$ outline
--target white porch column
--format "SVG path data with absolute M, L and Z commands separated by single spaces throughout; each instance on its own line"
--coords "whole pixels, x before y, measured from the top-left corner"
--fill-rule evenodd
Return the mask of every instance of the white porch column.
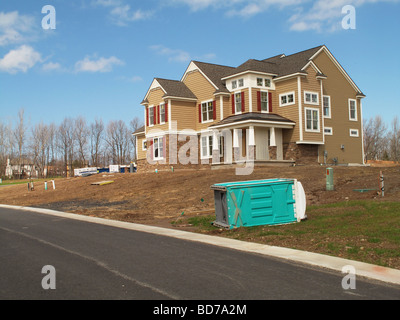
M 272 127 L 270 129 L 270 145 L 271 147 L 275 147 L 276 146 L 276 142 L 275 129 L 276 128 Z
M 233 132 L 233 148 L 239 148 L 239 129 L 234 129 Z
M 255 137 L 254 126 L 249 126 L 249 135 L 248 142 L 249 146 L 254 146 L 255 144 Z

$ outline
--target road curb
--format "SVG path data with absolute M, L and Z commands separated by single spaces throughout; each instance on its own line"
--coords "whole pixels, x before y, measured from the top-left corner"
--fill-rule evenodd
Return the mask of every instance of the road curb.
M 366 263 L 304 251 L 280 247 L 265 245 L 221 237 L 201 234 L 184 231 L 139 224 L 106 219 L 45 209 L 18 206 L 2 205 L 0 203 L 0 208 L 13 209 L 28 211 L 87 222 L 105 225 L 120 228 L 176 238 L 184 240 L 200 242 L 211 245 L 259 254 L 263 255 L 325 268 L 336 271 L 341 272 L 344 266 L 352 266 L 356 271 L 356 275 L 389 283 L 400 285 L 400 270 L 378 266 Z

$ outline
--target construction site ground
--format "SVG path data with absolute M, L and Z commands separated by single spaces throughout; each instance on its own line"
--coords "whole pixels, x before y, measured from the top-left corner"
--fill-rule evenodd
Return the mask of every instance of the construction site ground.
M 277 166 L 256 167 L 251 175 L 236 175 L 235 169 L 168 170 L 155 172 L 99 174 L 86 177 L 62 178 L 55 180 L 55 190 L 49 181 L 46 190 L 44 181 L 34 181 L 34 191 L 29 190 L 27 182 L 22 184 L 0 187 L 0 204 L 45 208 L 65 212 L 170 228 L 177 228 L 197 232 L 196 227 L 187 223 L 174 223 L 181 219 L 190 217 L 209 216 L 214 214 L 214 191 L 209 188 L 216 183 L 274 178 L 294 178 L 301 182 L 306 193 L 307 207 L 356 200 L 368 200 L 378 202 L 400 202 L 400 166 L 375 167 L 371 166 L 334 166 L 334 191 L 326 191 L 326 166 L 308 166 L 281 167 Z M 307 236 L 300 242 L 295 239 L 278 239 L 274 241 L 270 236 L 267 244 L 290 247 L 311 251 L 322 251 L 318 247 L 305 239 L 316 241 Z M 400 269 L 400 248 L 399 255 L 384 264 Z M 381 170 L 384 176 L 385 190 L 384 197 L 379 193 Z M 204 232 L 224 236 L 224 230 L 214 228 Z M 313 219 L 313 214 L 308 214 L 308 219 Z M 359 192 L 362 188 L 366 192 Z

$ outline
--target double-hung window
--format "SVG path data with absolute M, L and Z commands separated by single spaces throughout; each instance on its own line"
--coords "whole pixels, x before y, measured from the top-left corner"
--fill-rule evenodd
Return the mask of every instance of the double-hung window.
M 237 113 L 241 113 L 242 111 L 242 95 L 240 91 L 239 93 L 235 93 L 235 112 Z
M 149 114 L 149 125 L 151 126 L 155 124 L 155 107 L 150 107 L 148 108 Z
M 305 114 L 306 120 L 305 118 L 306 124 L 306 131 L 314 132 L 318 132 L 320 131 L 319 120 L 319 111 L 318 109 L 310 108 L 305 108 Z
M 349 120 L 353 121 L 357 121 L 357 109 L 356 100 L 352 99 L 349 99 Z
M 160 108 L 160 124 L 166 123 L 165 122 L 165 104 L 161 104 L 159 108 Z
M 324 118 L 331 118 L 331 105 L 330 96 L 323 96 L 323 114 Z
M 163 158 L 163 154 L 164 146 L 163 144 L 164 138 L 162 137 L 158 138 L 154 138 L 153 140 L 153 144 L 154 160 L 158 160 Z
M 208 158 L 212 157 L 213 143 L 213 136 L 211 135 L 203 135 L 201 138 L 201 158 Z
M 204 102 L 201 107 L 202 109 L 202 122 L 212 121 L 213 119 L 213 101 L 208 101 L 210 102 Z
M 261 110 L 262 111 L 268 112 L 268 92 L 265 92 L 261 91 L 260 94 Z

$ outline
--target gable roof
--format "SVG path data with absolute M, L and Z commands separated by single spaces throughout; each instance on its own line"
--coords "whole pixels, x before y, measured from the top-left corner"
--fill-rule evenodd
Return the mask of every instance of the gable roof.
M 180 98 L 197 99 L 197 98 L 194 94 L 183 82 L 176 80 L 163 79 L 159 78 L 155 78 L 163 89 L 164 89 L 165 93 L 164 98 L 167 97 L 176 97 Z
M 157 88 L 161 88 L 164 93 L 163 98 L 171 97 L 175 98 L 192 99 L 197 100 L 197 98 L 194 94 L 183 82 L 176 80 L 165 79 L 159 78 L 154 78 L 152 83 L 145 96 L 141 104 L 145 104 L 149 103 L 147 98 L 151 90 Z
M 229 92 L 226 87 L 224 82 L 222 79 L 228 74 L 237 69 L 234 67 L 227 66 L 208 63 L 197 61 L 192 61 L 200 70 L 212 83 L 216 89 L 216 93 L 219 92 L 224 92 L 229 93 Z
M 186 75 L 193 70 L 199 70 L 213 86 L 217 90 L 213 93 L 230 93 L 226 87 L 225 83 L 226 79 L 248 72 L 257 72 L 272 75 L 276 79 L 292 75 L 300 74 L 307 75 L 305 67 L 311 63 L 315 70 L 319 68 L 311 61 L 323 51 L 324 51 L 339 69 L 355 90 L 359 96 L 363 97 L 365 96 L 346 72 L 326 47 L 325 44 L 289 55 L 281 54 L 262 60 L 250 59 L 237 67 L 233 67 L 208 63 L 197 61 L 192 61 L 180 81 L 155 78 L 166 94 L 162 97 L 174 97 L 190 99 L 198 99 L 193 93 L 183 82 Z M 317 77 L 326 77 L 323 73 L 317 70 Z M 146 103 L 148 92 L 142 104 Z

